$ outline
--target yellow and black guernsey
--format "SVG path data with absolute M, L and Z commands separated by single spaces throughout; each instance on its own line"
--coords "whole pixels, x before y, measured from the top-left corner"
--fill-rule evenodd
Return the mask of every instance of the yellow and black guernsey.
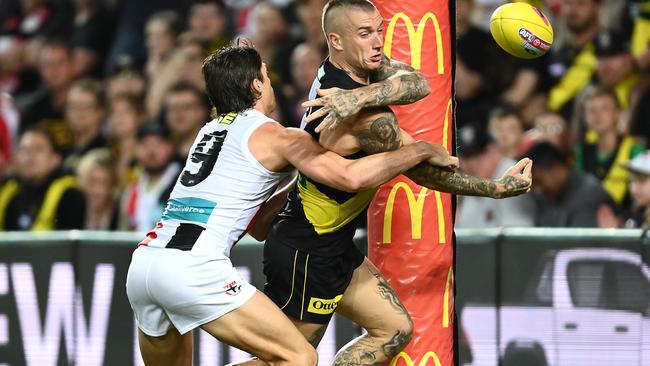
M 264 269 L 267 279 L 264 292 L 290 317 L 310 322 L 325 324 L 329 321 L 352 277 L 352 273 L 364 261 L 364 256 L 354 245 L 353 238 L 360 220 L 377 190 L 371 189 L 358 192 L 346 192 L 319 183 L 300 173 L 296 185 L 289 195 L 288 202 L 275 220 L 266 240 L 264 255 Z M 310 99 L 316 98 L 316 89 L 337 87 L 343 89 L 352 89 L 365 86 L 356 82 L 326 59 L 320 67 L 310 94 Z M 319 119 L 303 127 L 318 141 L 320 135 L 314 130 L 323 120 Z M 367 156 L 365 152 L 360 151 L 345 158 L 358 159 Z
M 306 252 L 326 256 L 335 256 L 344 252 L 347 246 L 352 245 L 352 239 L 356 230 L 359 219 L 365 212 L 377 189 L 370 189 L 352 193 L 339 190 L 314 181 L 300 172 L 296 186 L 290 194 L 287 204 L 276 220 L 273 226 L 274 237 L 285 244 Z M 336 87 L 344 89 L 352 89 L 364 86 L 351 79 L 346 73 L 332 65 L 329 60 L 325 60 L 319 70 L 319 77 L 312 87 L 312 93 L 315 97 L 316 88 L 327 88 Z M 323 121 L 320 119 L 304 126 L 305 130 L 318 140 L 320 135 L 314 129 Z M 366 152 L 361 151 L 345 157 L 349 159 L 358 159 L 366 156 Z

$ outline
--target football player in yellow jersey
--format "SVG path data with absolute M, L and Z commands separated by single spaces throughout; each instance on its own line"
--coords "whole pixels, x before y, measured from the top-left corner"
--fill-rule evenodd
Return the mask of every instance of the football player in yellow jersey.
M 352 241 L 357 222 L 375 193 L 375 189 L 354 193 L 337 190 L 300 175 L 298 181 L 281 213 L 277 216 L 268 234 L 265 246 L 264 270 L 267 277 L 265 292 L 292 320 L 297 327 L 313 345 L 317 346 L 332 315 L 336 312 L 354 321 L 366 329 L 367 333 L 352 341 L 337 354 L 334 365 L 379 365 L 399 353 L 411 339 L 413 330 L 412 320 L 398 297 L 373 264 L 358 251 Z M 305 129 L 326 148 L 350 159 L 395 149 L 413 142 L 413 138 L 401 130 L 394 115 L 386 105 L 409 104 L 429 94 L 429 86 L 425 77 L 407 65 L 393 62 L 383 55 L 382 17 L 371 2 L 363 0 L 331 0 L 324 9 L 323 26 L 329 46 L 329 57 L 323 62 L 314 85 L 325 89 L 335 87 L 340 90 L 306 104 L 312 107 L 307 116 Z M 502 179 L 496 181 L 470 176 L 459 171 L 420 164 L 404 173 L 418 184 L 444 192 L 502 198 L 521 194 L 530 190 L 532 161 L 523 159 L 506 172 Z M 331 129 L 325 125 L 338 120 L 346 121 Z

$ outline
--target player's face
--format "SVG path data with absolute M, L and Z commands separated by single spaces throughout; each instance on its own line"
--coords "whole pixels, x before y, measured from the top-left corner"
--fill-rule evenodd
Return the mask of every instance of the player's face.
M 357 9 L 351 9 L 347 11 L 348 20 L 346 25 L 342 28 L 341 41 L 341 45 L 346 63 L 360 71 L 370 71 L 378 69 L 382 59 L 383 37 L 383 24 L 381 14 L 376 10 L 370 12 Z
M 265 63 L 262 63 L 261 73 L 263 78 L 262 83 L 262 95 L 261 99 L 263 104 L 264 110 L 267 115 L 273 112 L 276 108 L 276 101 L 273 88 L 270 80 L 268 76 L 268 71 Z

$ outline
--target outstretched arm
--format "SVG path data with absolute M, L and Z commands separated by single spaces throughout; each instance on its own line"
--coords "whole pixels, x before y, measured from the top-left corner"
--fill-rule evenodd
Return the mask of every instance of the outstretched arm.
M 249 145 L 256 159 L 269 170 L 278 171 L 285 169 L 288 165 L 292 165 L 307 176 L 316 181 L 337 189 L 352 192 L 377 187 L 421 162 L 431 158 L 435 153 L 435 148 L 432 144 L 421 141 L 397 150 L 353 160 L 345 159 L 333 152 L 326 150 L 308 133 L 303 130 L 292 128 L 285 128 L 275 123 L 268 123 L 261 126 L 254 131 L 249 141 Z
M 443 192 L 464 195 L 502 198 L 519 195 L 529 191 L 531 184 L 531 174 L 532 162 L 527 158 L 514 165 L 500 180 L 494 180 L 472 176 L 458 170 L 452 170 L 432 165 L 428 162 L 421 163 L 406 172 L 405 175 L 420 185 Z M 413 138 L 405 132 L 401 130 L 393 113 L 377 113 L 373 118 L 369 118 L 367 123 L 360 127 L 356 134 L 361 149 L 371 154 L 395 149 L 403 145 L 407 145 L 414 142 Z
M 531 186 L 531 177 L 532 161 L 526 158 L 521 160 L 507 171 L 502 178 L 498 180 L 494 180 L 472 176 L 460 171 L 453 171 L 444 170 L 429 164 L 422 163 L 413 168 L 404 174 L 418 184 L 439 191 L 460 195 L 489 197 L 494 198 L 505 198 L 519 195 L 528 192 Z
M 372 84 L 367 86 L 349 90 L 334 88 L 318 91 L 322 97 L 303 103 L 303 107 L 322 107 L 307 116 L 306 121 L 310 122 L 324 116 L 325 118 L 315 131 L 319 132 L 326 127 L 332 128 L 339 122 L 359 112 L 362 108 L 393 105 L 409 104 L 421 99 L 428 95 L 430 91 L 428 80 L 422 74 L 406 64 L 391 60 L 384 55 L 379 69 L 372 74 L 371 79 Z

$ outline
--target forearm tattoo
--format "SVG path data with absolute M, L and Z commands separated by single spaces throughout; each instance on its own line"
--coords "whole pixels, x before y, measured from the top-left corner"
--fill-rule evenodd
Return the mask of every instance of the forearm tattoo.
M 377 83 L 371 86 L 372 90 L 371 95 L 375 97 L 367 101 L 367 106 L 378 106 L 408 104 L 412 103 L 426 96 L 430 92 L 428 80 L 420 73 L 410 66 L 402 63 L 391 60 L 384 55 L 379 69 L 371 75 L 371 81 Z M 398 76 L 398 87 L 393 86 L 393 80 L 388 79 L 400 71 L 407 71 Z
M 530 183 L 525 180 L 511 176 L 507 176 L 497 181 L 490 179 L 472 176 L 458 170 L 454 171 L 434 166 L 424 161 L 405 173 L 410 178 L 418 184 L 431 189 L 459 195 L 478 196 L 497 198 L 502 198 L 514 196 L 524 193 L 529 189 Z M 397 119 L 391 111 L 376 112 L 371 121 L 359 126 L 360 130 L 356 131 L 357 140 L 361 149 L 367 153 L 372 154 L 395 150 L 402 146 L 401 131 Z
M 406 73 L 398 76 L 399 81 L 395 87 L 393 80 L 385 80 L 371 86 L 370 95 L 372 96 L 366 103 L 367 107 L 375 106 L 398 105 L 409 104 L 419 100 L 428 95 L 429 91 L 428 82 L 424 76 L 418 73 Z
M 523 179 L 520 179 L 513 176 L 507 176 L 497 181 L 479 177 L 472 176 L 460 171 L 451 171 L 439 168 L 426 163 L 420 163 L 415 167 L 404 173 L 410 178 L 418 184 L 433 189 L 458 195 L 477 196 L 496 198 L 504 198 L 518 195 L 524 193 L 529 189 L 530 183 Z
M 373 154 L 383 152 L 395 150 L 399 149 L 402 143 L 401 138 L 401 131 L 395 115 L 391 111 L 376 113 L 373 120 L 360 128 L 362 128 L 357 134 L 357 140 L 362 150 L 369 154 Z

